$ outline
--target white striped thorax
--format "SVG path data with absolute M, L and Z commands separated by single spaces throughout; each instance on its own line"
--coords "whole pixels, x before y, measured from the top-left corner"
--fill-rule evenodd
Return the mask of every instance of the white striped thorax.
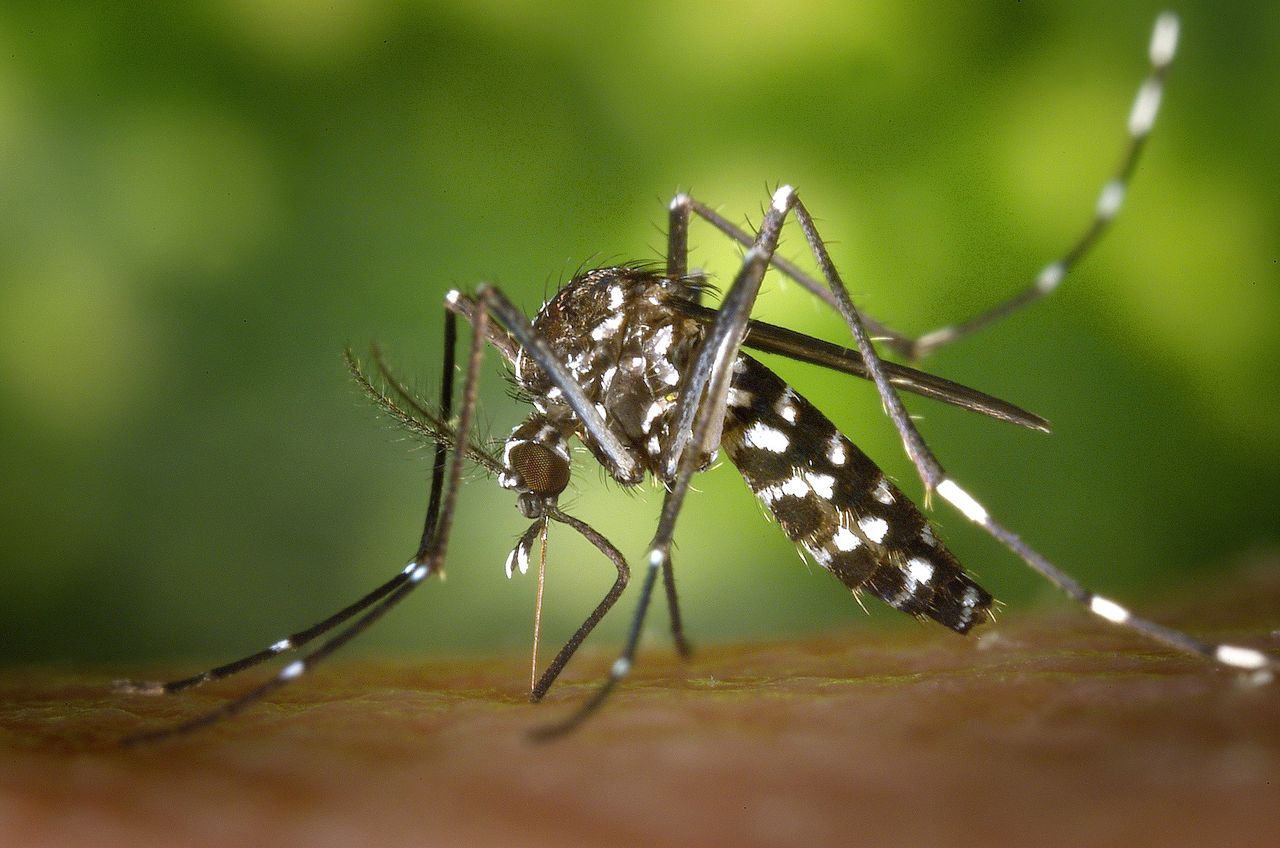
M 704 331 L 701 325 L 670 307 L 672 299 L 691 300 L 697 284 L 693 279 L 672 280 L 643 268 L 621 267 L 594 270 L 576 277 L 542 307 L 532 325 L 564 363 L 608 428 L 641 468 L 641 478 L 622 476 L 572 413 L 566 401 L 540 367 L 527 356 L 516 360 L 514 377 L 521 393 L 543 401 L 542 411 L 557 422 L 564 439 L 576 434 L 618 482 L 628 486 L 638 484 L 644 473 L 658 474 L 663 451 L 671 440 L 672 419 L 683 374 Z

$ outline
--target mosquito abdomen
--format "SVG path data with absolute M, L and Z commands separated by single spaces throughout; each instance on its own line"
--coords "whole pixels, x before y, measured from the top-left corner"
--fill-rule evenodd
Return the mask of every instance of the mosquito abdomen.
M 768 368 L 747 355 L 740 355 L 734 367 L 721 444 L 749 487 L 777 519 L 786 534 L 853 591 L 866 590 L 900 611 L 932 619 L 962 634 L 981 621 L 992 602 L 991 595 L 974 582 L 936 536 L 931 525 L 908 498 L 887 479 L 876 464 L 838 431 L 833 423 Z

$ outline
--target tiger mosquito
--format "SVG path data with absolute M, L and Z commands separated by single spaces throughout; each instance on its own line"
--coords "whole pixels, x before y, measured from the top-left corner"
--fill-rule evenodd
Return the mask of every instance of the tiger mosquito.
M 346 626 L 260 685 L 197 719 L 130 737 L 129 742 L 153 741 L 204 727 L 239 712 L 314 667 L 371 625 L 443 566 L 464 466 L 474 462 L 516 494 L 519 511 L 532 522 L 506 559 L 506 572 L 525 571 L 550 522 L 566 525 L 587 539 L 618 571 L 611 588 L 531 687 L 531 700 L 541 700 L 587 636 L 625 591 L 631 575 L 626 558 L 597 530 L 561 510 L 556 502 L 571 480 L 571 439 L 577 438 L 616 483 L 634 488 L 650 474 L 665 487 L 660 517 L 646 556 L 639 598 L 623 648 L 602 684 L 567 717 L 534 730 L 537 739 L 569 732 L 598 709 L 630 671 L 660 573 L 676 647 L 688 654 L 670 555 L 676 523 L 692 481 L 722 449 L 788 537 L 856 594 L 867 593 L 916 618 L 931 619 L 962 635 L 990 616 L 993 597 L 967 574 L 924 515 L 823 413 L 742 348 L 754 348 L 871 379 L 929 498 L 934 492 L 1072 599 L 1103 619 L 1176 649 L 1270 681 L 1280 661 L 1252 647 L 1208 642 L 1135 615 L 1115 601 L 1088 590 L 1005 527 L 940 465 L 902 404 L 899 391 L 908 391 L 1046 433 L 1045 420 L 984 393 L 881 358 L 871 337 L 896 354 L 915 361 L 1051 294 L 1102 235 L 1119 212 L 1144 143 L 1153 127 L 1178 39 L 1179 19 L 1167 12 L 1156 19 L 1148 50 L 1150 68 L 1127 117 L 1128 140 L 1118 168 L 1101 189 L 1090 224 L 1062 256 L 1044 267 L 1025 290 L 962 323 L 912 337 L 874 320 L 856 309 L 806 207 L 790 185 L 775 190 L 757 233 L 746 232 L 685 192 L 670 202 L 665 269 L 631 265 L 595 269 L 575 276 L 529 320 L 497 287 L 482 284 L 471 297 L 453 290 L 446 295 L 442 392 L 436 409 L 420 401 L 397 380 L 374 349 L 381 388 L 347 352 L 347 364 L 363 390 L 390 416 L 435 445 L 429 504 L 419 550 L 400 572 L 354 604 L 245 658 L 171 682 L 119 681 L 119 690 L 165 695 L 224 678 L 304 647 L 331 630 Z M 856 344 L 852 350 L 750 318 L 766 269 L 773 267 L 838 311 Z M 534 410 L 496 452 L 472 437 L 479 375 L 487 345 L 496 348 L 510 368 L 517 392 Z M 696 216 L 748 249 L 717 310 L 701 305 L 706 280 L 687 266 L 689 224 Z M 775 253 L 786 218 L 797 221 L 822 277 L 820 281 Z M 459 411 L 452 417 L 458 318 L 473 327 Z

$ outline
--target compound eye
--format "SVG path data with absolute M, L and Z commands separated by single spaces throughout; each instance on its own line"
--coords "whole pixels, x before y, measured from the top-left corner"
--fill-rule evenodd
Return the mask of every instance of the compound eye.
M 560 455 L 545 447 L 535 443 L 525 442 L 512 448 L 508 455 L 511 468 L 518 474 L 530 491 L 543 497 L 553 497 L 558 495 L 567 487 L 570 477 L 569 465 Z

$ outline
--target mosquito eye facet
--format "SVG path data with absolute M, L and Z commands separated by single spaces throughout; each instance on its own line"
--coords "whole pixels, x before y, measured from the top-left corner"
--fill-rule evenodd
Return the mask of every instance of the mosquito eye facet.
M 567 487 L 570 477 L 570 468 L 563 458 L 553 451 L 539 444 L 524 442 L 512 448 L 508 457 L 512 468 L 521 478 L 530 491 L 545 497 L 553 497 L 560 494 Z

